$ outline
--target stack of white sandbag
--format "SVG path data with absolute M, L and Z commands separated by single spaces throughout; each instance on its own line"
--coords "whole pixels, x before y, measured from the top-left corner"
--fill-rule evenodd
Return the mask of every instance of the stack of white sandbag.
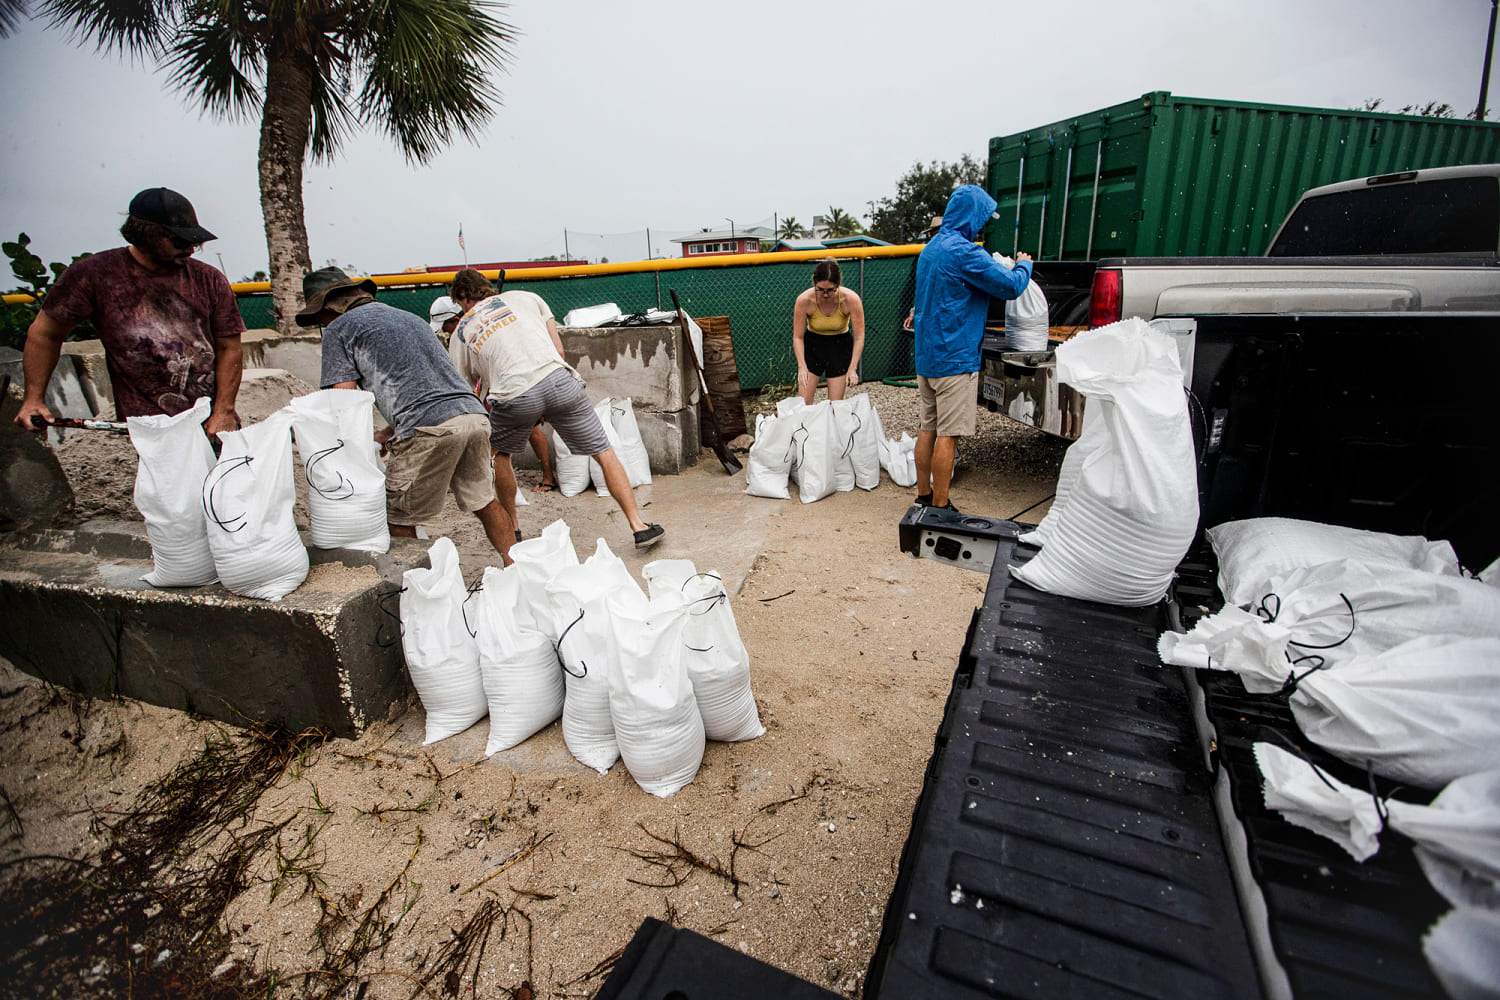
M 476 624 L 469 609 L 472 597 L 466 588 L 455 546 L 449 538 L 439 538 L 429 550 L 429 567 L 405 571 L 400 600 L 403 651 L 411 679 L 426 712 L 426 733 L 424 742 L 429 744 L 464 731 L 485 716 L 489 708 L 482 674 Z
M 823 400 L 809 406 L 798 396 L 778 401 L 776 416 L 759 415 L 746 469 L 746 494 L 778 499 L 790 499 L 789 482 L 796 482 L 801 502 L 811 503 L 837 492 L 878 487 L 882 465 L 891 470 L 887 457 L 889 449 L 878 413 L 864 392 L 840 401 Z M 909 483 L 915 483 L 914 469 Z
M 514 565 L 505 569 L 490 567 L 485 569 L 481 588 L 476 597 L 477 641 L 481 679 L 488 706 L 489 736 L 485 750 L 486 756 L 514 747 L 561 717 L 564 700 L 564 683 L 556 649 L 551 638 L 534 625 L 520 596 L 523 575 Z
M 204 482 L 216 462 L 202 423 L 211 412 L 211 400 L 200 397 L 192 408 L 174 416 L 128 417 L 129 436 L 139 456 L 133 501 L 143 517 L 152 551 L 154 569 L 142 579 L 156 587 L 186 587 L 210 584 L 218 578 L 210 548 L 202 495 Z
M 1196 464 L 1177 348 L 1171 338 L 1136 318 L 1079 334 L 1056 350 L 1058 378 L 1089 398 L 1081 434 L 1065 453 L 1054 502 L 1037 528 L 1020 540 L 1042 546 L 1039 554 L 1024 565 L 1010 568 L 1014 576 L 1039 589 L 1081 599 L 1125 606 L 1149 605 L 1161 599 L 1195 535 L 1198 516 Z
M 605 397 L 594 408 L 605 430 L 610 446 L 626 471 L 628 482 L 632 488 L 651 484 L 652 480 L 648 453 L 641 436 L 630 398 L 616 399 Z M 602 467 L 598 462 L 590 457 L 588 465 L 590 477 L 599 496 L 609 496 Z

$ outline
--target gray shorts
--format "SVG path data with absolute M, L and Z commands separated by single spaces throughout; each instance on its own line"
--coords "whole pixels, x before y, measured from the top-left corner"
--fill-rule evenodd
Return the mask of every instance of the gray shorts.
M 589 401 L 584 383 L 567 369 L 559 368 L 519 396 L 505 402 L 492 402 L 490 410 L 490 446 L 493 452 L 513 455 L 524 449 L 532 429 L 539 420 L 547 420 L 572 454 L 595 456 L 611 447 L 603 426 Z

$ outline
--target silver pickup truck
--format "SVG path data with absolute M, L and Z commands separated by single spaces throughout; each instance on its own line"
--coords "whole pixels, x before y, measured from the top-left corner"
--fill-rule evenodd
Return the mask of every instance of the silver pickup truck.
M 1132 316 L 1149 320 L 1178 340 L 1186 378 L 1190 376 L 1196 316 L 1331 313 L 1500 312 L 1500 163 L 1421 170 L 1363 178 L 1311 189 L 1298 200 L 1263 257 L 1116 258 L 1099 260 L 1090 291 L 1089 326 L 1098 327 Z M 1077 438 L 1084 400 L 1057 382 L 1051 353 L 986 353 L 981 394 L 987 405 L 1019 421 L 1069 439 Z

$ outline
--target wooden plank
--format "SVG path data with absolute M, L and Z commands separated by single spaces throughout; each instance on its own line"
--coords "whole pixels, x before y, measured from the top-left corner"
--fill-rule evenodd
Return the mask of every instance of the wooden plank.
M 721 438 L 727 442 L 748 432 L 745 418 L 729 316 L 693 317 L 703 331 L 704 375 L 713 404 Z M 700 425 L 706 439 L 710 414 L 706 407 L 700 409 Z

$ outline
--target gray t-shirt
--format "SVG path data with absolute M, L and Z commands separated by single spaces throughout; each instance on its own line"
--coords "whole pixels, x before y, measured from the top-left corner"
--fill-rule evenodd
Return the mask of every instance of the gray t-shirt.
M 427 322 L 410 313 L 377 301 L 354 307 L 324 328 L 322 337 L 321 382 L 323 389 L 349 380 L 372 392 L 381 414 L 392 427 L 398 440 L 410 437 L 418 427 L 435 426 L 463 413 L 485 413 L 485 408 L 471 387 L 466 385 Z

